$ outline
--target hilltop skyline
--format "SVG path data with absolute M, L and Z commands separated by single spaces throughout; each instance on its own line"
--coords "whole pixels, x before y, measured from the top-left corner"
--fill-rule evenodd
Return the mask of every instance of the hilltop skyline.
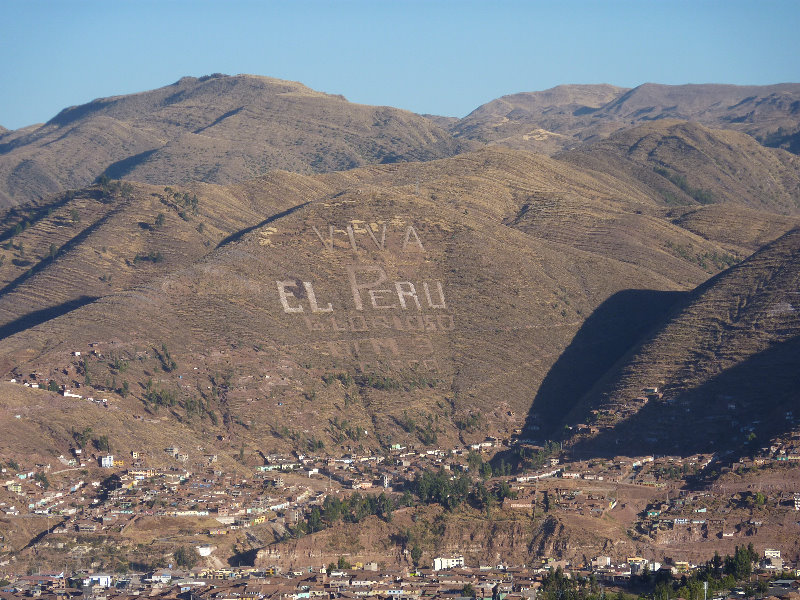
M 345 96 L 354 103 L 394 106 L 415 112 L 461 117 L 485 102 L 510 93 L 541 90 L 565 83 L 606 83 L 629 88 L 648 82 L 671 84 L 694 83 L 766 84 L 800 81 L 800 68 L 795 60 L 800 44 L 793 32 L 800 15 L 797 3 L 778 1 L 759 5 L 744 2 L 596 3 L 581 1 L 526 4 L 508 1 L 489 7 L 477 2 L 397 3 L 291 4 L 238 2 L 221 5 L 210 2 L 122 2 L 109 5 L 92 0 L 70 5 L 45 2 L 17 3 L 1 0 L 0 9 L 11 26 L 0 45 L 7 59 L 0 68 L 4 91 L 0 95 L 0 126 L 15 129 L 49 120 L 62 108 L 104 97 L 157 88 L 187 76 L 200 76 L 216 72 L 256 74 L 299 81 L 315 89 Z

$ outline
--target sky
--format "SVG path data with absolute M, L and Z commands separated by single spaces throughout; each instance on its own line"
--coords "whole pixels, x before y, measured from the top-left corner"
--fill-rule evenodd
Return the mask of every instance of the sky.
M 540 90 L 567 83 L 608 83 L 629 88 L 647 82 L 671 84 L 696 83 L 765 84 L 800 81 L 800 0 L 642 0 L 462 1 L 374 0 L 370 1 L 128 0 L 0 0 L 0 125 L 14 129 L 49 120 L 63 108 L 102 97 L 139 92 L 171 84 L 184 76 L 249 73 L 299 81 L 319 91 L 343 95 L 352 102 L 393 106 L 417 112 L 462 117 L 485 102 L 509 93 Z

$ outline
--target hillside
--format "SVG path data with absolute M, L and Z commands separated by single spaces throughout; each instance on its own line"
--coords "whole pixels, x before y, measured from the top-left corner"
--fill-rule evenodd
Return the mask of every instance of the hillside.
M 720 129 L 710 129 L 694 123 L 664 119 L 616 132 L 606 139 L 557 155 L 559 159 L 601 172 L 613 173 L 617 177 L 637 182 L 666 204 L 673 206 L 696 206 L 717 203 L 733 203 L 750 208 L 788 214 L 800 214 L 800 157 L 785 151 L 763 147 L 748 135 Z
M 398 440 L 429 445 L 495 433 L 507 435 L 523 423 L 532 399 L 543 382 L 561 398 L 577 378 L 553 378 L 552 368 L 580 332 L 594 332 L 583 340 L 594 352 L 578 357 L 582 374 L 603 373 L 687 291 L 738 258 L 723 246 L 674 223 L 668 209 L 627 181 L 557 160 L 506 149 L 489 149 L 437 161 L 377 166 L 315 176 L 279 173 L 227 188 L 206 184 L 168 190 L 144 185 L 95 187 L 58 197 L 21 231 L 7 233 L 0 307 L 3 316 L 0 371 L 11 377 L 52 381 L 86 395 L 109 397 L 128 415 L 167 417 L 197 432 L 219 431 L 230 451 L 243 444 L 254 451 L 298 447 L 316 438 L 332 448 L 362 443 L 372 447 Z M 761 214 L 767 231 L 779 235 L 795 221 Z M 46 426 L 46 411 L 36 418 L 54 446 L 69 442 Z M 745 248 L 754 236 L 749 233 L 734 246 Z M 69 355 L 91 349 L 88 359 Z M 34 453 L 40 444 L 15 449 Z M 674 252 L 690 246 L 696 254 Z
M 0 464 L 8 479 L 0 489 L 0 557 L 21 573 L 47 570 L 148 571 L 173 563 L 178 547 L 215 546 L 200 564 L 216 568 L 245 564 L 304 571 L 344 559 L 408 568 L 412 561 L 459 553 L 472 565 L 570 560 L 576 568 L 599 556 L 701 561 L 749 542 L 799 558 L 794 497 L 800 474 L 788 460 L 800 456 L 797 406 L 800 336 L 800 156 L 766 144 L 789 146 L 797 85 L 739 89 L 733 86 L 567 86 L 495 100 L 462 120 L 359 105 L 291 83 L 261 77 L 216 75 L 66 109 L 47 124 L 0 132 L 0 281 Z M 679 522 L 703 511 L 702 523 Z
M 646 336 L 585 395 L 578 406 L 566 418 L 567 423 L 591 418 L 607 426 L 593 441 L 579 443 L 579 447 L 593 448 L 617 446 L 617 440 L 623 440 L 624 448 L 644 452 L 698 452 L 729 451 L 736 457 L 750 452 L 790 429 L 800 377 L 797 367 L 797 353 L 800 348 L 800 322 L 797 309 L 800 278 L 800 229 L 794 229 L 741 263 L 710 280 L 679 305 L 668 319 Z M 658 386 L 664 397 L 647 399 L 643 389 Z
M 573 148 L 583 141 L 603 138 L 618 130 L 639 124 L 666 119 L 677 119 L 691 121 L 711 127 L 738 131 L 752 136 L 764 145 L 783 148 L 797 153 L 800 128 L 800 84 L 783 84 L 768 86 L 739 86 L 710 84 L 673 86 L 648 83 L 632 89 L 619 88 L 608 85 L 566 85 L 539 92 L 518 93 L 494 100 L 480 107 L 452 126 L 451 130 L 456 137 L 551 154 L 561 150 Z
M 348 103 L 344 98 L 314 91 L 298 83 L 248 75 L 227 76 L 218 74 L 200 78 L 186 77 L 169 86 L 137 94 L 98 99 L 83 105 L 66 108 L 47 123 L 0 136 L 0 207 L 43 198 L 66 189 L 85 187 L 105 172 L 109 177 L 163 185 L 185 184 L 191 181 L 226 184 L 246 180 L 276 169 L 307 173 L 346 169 L 373 163 L 429 159 L 453 155 L 465 147 L 439 127 L 421 116 L 389 107 L 374 107 Z

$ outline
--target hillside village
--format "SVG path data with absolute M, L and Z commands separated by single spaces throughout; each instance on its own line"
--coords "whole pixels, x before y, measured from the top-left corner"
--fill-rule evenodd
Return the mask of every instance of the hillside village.
M 238 600 L 332 598 L 535 600 L 712 600 L 775 597 L 800 600 L 800 414 L 797 401 L 800 167 L 789 131 L 749 121 L 753 107 L 796 123 L 797 84 L 759 88 L 566 86 L 550 131 L 539 128 L 538 95 L 500 98 L 458 121 L 354 104 L 292 82 L 218 74 L 64 111 L 43 129 L 0 133 L 6 147 L 0 175 L 39 164 L 37 181 L 0 181 L 0 203 L 36 202 L 9 209 L 0 236 L 0 364 L 0 598 Z M 161 132 L 152 140 L 101 153 L 109 122 L 128 132 Z M 699 123 L 674 120 L 672 96 L 715 109 Z M 311 136 L 307 115 L 327 112 L 327 121 Z M 175 154 L 188 138 L 202 145 Z M 624 123 L 611 108 L 629 106 Z
M 708 557 L 730 540 L 737 545 L 758 540 L 759 531 L 779 527 L 796 540 L 800 529 L 800 489 L 694 491 L 684 485 L 686 479 L 704 471 L 719 458 L 712 455 L 619 457 L 611 459 L 573 460 L 556 445 L 534 446 L 519 433 L 508 439 L 488 438 L 483 442 L 445 449 L 397 445 L 380 452 L 264 454 L 264 462 L 245 475 L 246 469 L 227 470 L 204 448 L 143 448 L 125 457 L 75 445 L 69 456 L 60 455 L 48 464 L 27 464 L 2 456 L 2 492 L 0 504 L 0 575 L 9 582 L 2 593 L 69 596 L 65 580 L 78 577 L 99 596 L 129 595 L 136 591 L 168 596 L 190 590 L 195 597 L 219 598 L 226 593 L 252 597 L 366 596 L 413 597 L 444 594 L 468 584 L 485 596 L 527 594 L 554 567 L 612 585 L 627 585 L 645 565 L 653 572 L 665 569 L 678 578 L 692 572 L 696 559 L 671 552 L 665 561 L 626 556 L 594 556 L 590 562 L 574 562 L 559 553 L 539 556 L 536 564 L 482 565 L 480 544 L 465 555 L 425 556 L 431 566 L 454 565 L 471 567 L 445 576 L 406 549 L 394 560 L 378 562 L 358 555 L 339 556 L 339 563 L 360 566 L 354 571 L 340 569 L 321 574 L 331 556 L 306 557 L 282 549 L 281 543 L 318 530 L 325 524 L 312 525 L 330 498 L 375 497 L 388 504 L 388 517 L 418 503 L 413 484 L 426 474 L 445 473 L 452 481 L 461 476 L 492 490 L 504 490 L 494 514 L 523 514 L 529 519 L 583 517 L 599 520 L 622 509 L 631 489 L 650 498 L 636 516 L 629 536 L 658 546 L 683 541 L 708 545 Z M 105 574 L 100 569 L 114 564 L 92 558 L 99 540 L 124 540 L 126 532 L 149 520 L 177 519 L 182 523 L 181 544 L 189 544 L 206 565 L 187 570 L 142 572 Z M 792 468 L 800 456 L 800 434 L 793 433 L 722 471 L 732 474 Z M 233 568 L 226 562 L 210 559 L 226 539 L 243 533 L 260 550 L 249 559 L 251 567 Z M 32 547 L 43 555 L 55 550 L 65 557 L 68 568 L 60 578 L 25 575 L 31 563 L 19 552 Z M 765 547 L 759 566 L 766 573 L 799 572 L 796 544 L 784 549 Z M 16 524 L 35 518 L 47 521 L 43 531 L 32 540 L 10 539 Z M 501 457 L 523 456 L 520 471 L 514 474 Z

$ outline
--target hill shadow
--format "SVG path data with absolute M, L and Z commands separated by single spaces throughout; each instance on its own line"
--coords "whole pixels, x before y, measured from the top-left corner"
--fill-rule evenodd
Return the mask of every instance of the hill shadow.
M 41 259 L 29 269 L 21 274 L 13 280 L 0 289 L 0 298 L 10 293 L 30 278 L 42 271 L 52 264 L 56 260 L 87 239 L 94 232 L 109 220 L 112 215 L 121 209 L 117 208 L 109 212 L 94 223 L 88 226 L 61 246 L 57 251 L 54 256 Z
M 155 148 L 125 158 L 110 164 L 106 168 L 102 173 L 112 179 L 121 179 L 125 177 L 137 167 L 147 161 L 148 158 L 160 150 L 162 148 Z
M 232 242 L 237 241 L 245 235 L 274 221 L 289 215 L 298 210 L 312 203 L 308 201 L 275 214 L 257 224 L 240 230 L 233 233 L 221 240 L 217 246 L 219 248 Z
M 589 316 L 545 377 L 533 401 L 525 426 L 527 437 L 542 437 L 551 439 L 564 418 L 603 375 L 646 333 L 663 320 L 677 302 L 690 293 L 650 290 L 623 290 L 611 296 Z
M 63 315 L 97 300 L 100 297 L 86 296 L 81 297 L 68 301 L 58 305 L 29 313 L 19 318 L 0 326 L 0 340 L 4 339 L 22 331 Z
M 594 438 L 580 440 L 572 446 L 572 453 L 577 457 L 593 456 L 609 458 L 620 455 L 634 456 L 667 454 L 685 456 L 701 453 L 715 453 L 715 461 L 707 467 L 707 471 L 716 470 L 758 450 L 775 436 L 788 433 L 800 418 L 798 403 L 800 392 L 800 334 L 787 341 L 780 342 L 707 380 L 702 384 L 674 396 L 650 402 L 629 418 L 610 429 L 602 431 Z

